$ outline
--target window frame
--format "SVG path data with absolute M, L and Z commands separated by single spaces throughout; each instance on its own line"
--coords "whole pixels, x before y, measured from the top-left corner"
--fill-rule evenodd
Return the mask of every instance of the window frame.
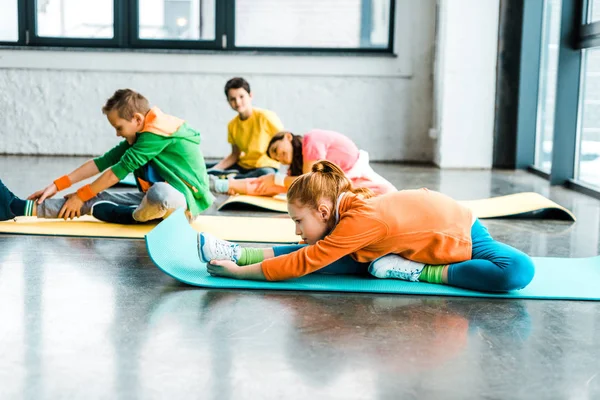
M 36 4 L 37 0 L 24 0 L 25 5 L 24 8 L 26 23 L 25 38 L 24 42 L 25 46 L 45 46 L 68 47 L 96 47 L 100 48 L 113 47 L 117 47 L 123 42 L 122 21 L 125 16 L 123 13 L 128 11 L 125 9 L 126 2 L 118 0 L 113 0 L 113 27 L 114 37 L 110 39 L 102 38 L 75 38 L 55 37 L 39 36 L 37 32 L 37 9 Z
M 562 0 L 561 25 L 555 109 L 553 147 L 562 151 L 553 151 L 550 174 L 535 167 L 535 144 L 536 132 L 534 119 L 530 115 L 533 108 L 537 108 L 538 100 L 541 39 L 542 0 L 526 2 L 523 21 L 522 51 L 528 51 L 521 61 L 521 80 L 520 85 L 516 164 L 516 168 L 524 168 L 537 175 L 548 180 L 551 185 L 562 185 L 595 197 L 600 198 L 600 190 L 578 179 L 581 131 L 584 72 L 586 61 L 583 49 L 600 48 L 600 21 L 588 22 L 589 0 Z M 537 62 L 536 68 L 523 62 L 526 60 Z
M 113 0 L 114 22 L 114 37 L 110 39 L 47 37 L 38 35 L 36 23 L 37 18 L 36 7 L 36 0 L 17 0 L 18 10 L 18 27 L 19 33 L 17 42 L 0 41 L 0 46 L 6 49 L 11 47 L 29 49 L 33 49 L 37 47 L 98 49 L 107 48 L 126 51 L 135 50 L 211 51 L 244 53 L 325 54 L 394 55 L 397 0 L 390 0 L 390 15 L 388 31 L 388 43 L 387 47 L 365 48 L 284 47 L 264 46 L 235 46 L 235 0 L 215 0 L 215 40 L 203 40 L 143 39 L 138 37 L 139 27 L 139 0 Z M 361 38 L 366 34 L 364 17 L 361 21 Z M 371 4 L 371 0 L 361 0 L 361 7 L 365 8 Z

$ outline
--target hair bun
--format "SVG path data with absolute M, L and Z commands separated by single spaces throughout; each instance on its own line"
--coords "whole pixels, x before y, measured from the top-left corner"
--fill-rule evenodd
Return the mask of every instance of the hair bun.
M 316 162 L 312 167 L 312 172 L 329 173 L 337 172 L 336 170 L 340 168 L 336 168 L 335 164 L 334 164 L 329 161 L 325 160 L 323 160 Z

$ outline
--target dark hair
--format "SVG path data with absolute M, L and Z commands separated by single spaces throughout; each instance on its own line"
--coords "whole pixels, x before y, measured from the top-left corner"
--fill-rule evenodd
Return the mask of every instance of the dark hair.
M 234 77 L 227 81 L 224 90 L 226 97 L 228 97 L 228 93 L 230 89 L 237 89 L 241 88 L 245 89 L 250 95 L 251 92 L 249 83 L 243 78 L 239 77 Z
M 267 147 L 267 154 L 270 158 L 270 151 L 271 147 L 274 143 L 283 139 L 287 133 L 288 134 L 292 135 L 292 160 L 290 168 L 290 172 L 291 176 L 299 176 L 303 174 L 303 159 L 302 144 L 303 136 L 294 134 L 288 131 L 282 131 L 275 134 L 271 139 Z
M 119 89 L 108 99 L 102 109 L 102 112 L 107 115 L 111 111 L 117 109 L 119 117 L 127 120 L 131 120 L 135 113 L 140 113 L 145 115 L 150 109 L 149 101 L 141 94 L 131 89 Z
M 319 202 L 323 199 L 327 199 L 335 205 L 340 194 L 344 192 L 350 192 L 361 195 L 365 198 L 373 197 L 374 193 L 369 188 L 354 188 L 351 181 L 347 178 L 342 170 L 335 164 L 329 161 L 321 160 L 312 165 L 312 171 L 298 177 L 290 186 L 287 192 L 287 197 L 288 203 L 297 203 L 303 206 L 307 206 L 313 209 L 318 209 Z

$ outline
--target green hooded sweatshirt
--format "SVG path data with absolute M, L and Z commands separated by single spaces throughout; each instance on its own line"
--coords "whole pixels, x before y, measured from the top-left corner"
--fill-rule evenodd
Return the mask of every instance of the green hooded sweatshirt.
M 210 191 L 204 158 L 200 146 L 201 138 L 199 133 L 182 120 L 162 113 L 158 108 L 154 107 L 147 113 L 142 131 L 138 133 L 135 143 L 131 145 L 125 140 L 98 158 L 94 159 L 95 164 L 101 172 L 110 167 L 116 176 L 121 180 L 133 171 L 139 189 L 143 190 L 139 179 L 147 179 L 144 167 L 147 163 L 159 174 L 161 178 L 185 196 L 188 208 L 193 217 L 197 215 L 208 208 L 214 201 L 214 197 Z

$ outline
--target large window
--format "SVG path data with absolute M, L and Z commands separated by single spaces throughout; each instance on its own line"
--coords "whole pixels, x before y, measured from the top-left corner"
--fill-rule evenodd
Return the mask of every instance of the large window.
M 546 0 L 544 4 L 542 32 L 542 44 L 540 60 L 540 76 L 538 96 L 538 103 L 536 137 L 535 166 L 546 173 L 550 173 L 552 160 L 556 91 L 557 70 L 558 64 L 558 48 L 560 29 L 561 0 Z
M 587 9 L 587 22 L 591 22 L 600 21 L 600 0 L 591 0 L 588 2 Z
M 139 0 L 138 38 L 143 39 L 194 40 L 214 40 L 216 35 L 215 30 L 216 0 Z
M 312 48 L 316 47 L 327 48 L 387 48 L 389 39 L 390 0 L 323 0 L 319 1 L 309 0 L 237 0 L 235 5 L 236 31 L 235 44 L 239 47 L 289 47 Z
M 113 0 L 96 0 L 92 1 L 70 0 L 36 0 L 36 30 L 37 36 L 44 37 L 69 38 L 114 38 L 114 19 Z
M 517 156 L 519 165 L 533 164 L 533 170 L 548 178 L 551 184 L 562 184 L 600 198 L 600 0 L 545 0 L 541 2 L 526 2 L 523 15 L 522 54 L 526 55 L 525 60 L 533 61 L 539 68 L 530 68 L 522 63 L 520 82 L 524 84 L 520 87 L 519 134 L 517 141 Z M 534 101 L 537 96 L 537 112 L 535 122 L 531 117 Z M 533 87 L 530 83 L 537 81 L 537 87 Z
M 582 78 L 580 124 L 577 149 L 578 153 L 576 159 L 575 178 L 585 184 L 591 185 L 600 189 L 600 49 L 585 50 L 584 61 L 582 65 Z
M 17 42 L 19 38 L 18 23 L 18 0 L 0 0 L 0 17 L 0 42 Z
M 0 0 L 0 41 L 3 45 L 36 46 L 73 46 L 96 47 L 236 50 L 317 51 L 332 52 L 391 53 L 393 49 L 394 0 L 129 0 Z

